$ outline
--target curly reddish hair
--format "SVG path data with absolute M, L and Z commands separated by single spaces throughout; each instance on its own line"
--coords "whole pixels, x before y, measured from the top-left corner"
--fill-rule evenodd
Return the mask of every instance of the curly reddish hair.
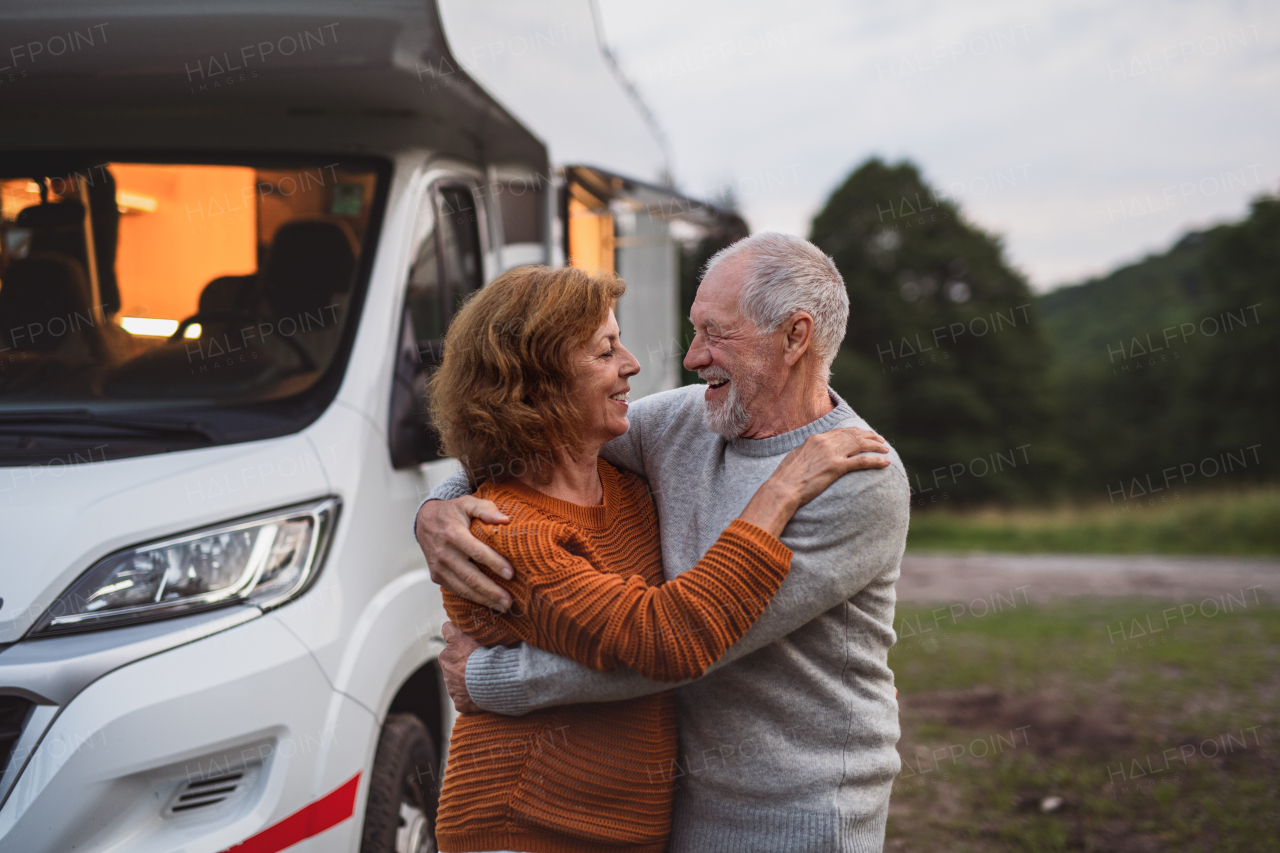
M 625 291 L 625 283 L 610 272 L 589 273 L 575 267 L 522 266 L 509 270 L 469 297 L 452 321 L 445 338 L 442 364 L 429 381 L 430 412 L 445 453 L 461 461 L 475 485 L 487 480 L 500 482 L 529 472 L 544 483 L 551 475 L 543 470 L 554 462 L 554 449 L 580 454 L 585 411 L 574 395 L 575 360 Z

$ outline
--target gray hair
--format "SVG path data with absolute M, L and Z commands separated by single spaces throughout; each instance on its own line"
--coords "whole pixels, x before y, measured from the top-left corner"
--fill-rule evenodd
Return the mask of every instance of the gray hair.
M 741 259 L 745 278 L 739 297 L 739 311 L 765 333 L 776 331 L 790 316 L 799 311 L 807 312 L 814 320 L 812 348 L 827 376 L 846 332 L 849 310 L 849 300 L 843 279 L 833 260 L 814 244 L 795 236 L 774 232 L 763 232 L 740 240 L 717 252 L 706 264 L 704 277 L 726 262 Z

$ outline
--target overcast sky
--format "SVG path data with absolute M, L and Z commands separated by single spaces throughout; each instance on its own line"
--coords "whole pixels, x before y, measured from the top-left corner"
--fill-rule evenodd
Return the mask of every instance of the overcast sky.
M 1251 197 L 1280 189 L 1280 2 L 1011 2 L 761 2 L 757 0 L 599 0 L 605 38 L 664 130 L 678 186 L 695 195 L 711 195 L 730 184 L 753 230 L 779 230 L 807 236 L 810 219 L 853 168 L 870 156 L 912 160 L 937 189 L 957 200 L 970 219 L 1003 237 L 1009 258 L 1039 291 L 1082 279 L 1167 247 L 1184 230 L 1243 216 Z M 453 50 L 482 82 L 547 140 L 555 162 L 593 162 L 652 179 L 661 167 L 663 152 L 624 100 L 596 49 L 590 8 L 584 0 L 445 0 L 441 5 Z

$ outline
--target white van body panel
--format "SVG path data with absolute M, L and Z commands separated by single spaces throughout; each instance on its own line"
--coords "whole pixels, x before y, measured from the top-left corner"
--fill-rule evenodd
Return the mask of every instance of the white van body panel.
M 124 667 L 91 684 L 57 719 L 0 812 L 0 848 L 18 851 L 87 851 L 128 850 L 135 853 L 181 850 L 214 852 L 234 845 L 323 793 L 325 785 L 345 772 L 354 775 L 378 730 L 371 713 L 333 692 L 308 650 L 270 614 L 236 628 Z M 164 810 L 177 789 L 191 780 L 254 764 L 261 766 L 251 790 L 222 806 L 188 815 L 165 816 Z M 246 707 L 271 707 L 274 712 L 265 717 L 241 711 Z M 328 755 L 344 754 L 340 770 Z M 348 845 L 314 849 L 351 849 Z

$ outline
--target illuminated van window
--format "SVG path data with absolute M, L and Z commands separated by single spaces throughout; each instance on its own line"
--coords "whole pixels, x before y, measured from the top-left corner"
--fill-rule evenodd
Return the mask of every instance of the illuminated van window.
M 374 210 L 378 176 L 374 166 L 349 166 L 335 161 L 162 163 L 116 160 L 10 156 L 0 162 L 0 411 L 86 404 L 236 404 L 285 398 L 302 393 L 328 371 L 343 340 Z

